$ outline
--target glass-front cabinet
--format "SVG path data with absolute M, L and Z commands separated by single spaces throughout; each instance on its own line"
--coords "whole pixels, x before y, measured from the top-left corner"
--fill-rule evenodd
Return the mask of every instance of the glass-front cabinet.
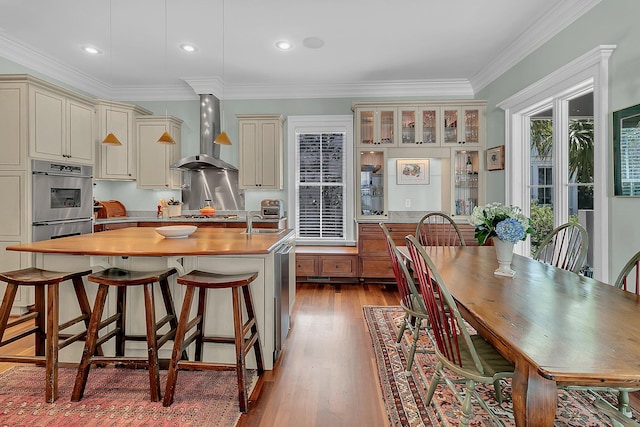
M 359 194 L 357 198 L 357 216 L 362 219 L 387 219 L 386 176 L 386 154 L 385 150 L 359 150 L 358 159 L 358 169 L 360 174 L 359 181 Z
M 398 108 L 398 112 L 400 127 L 400 133 L 399 146 L 424 145 L 438 147 L 441 145 L 439 135 L 440 108 L 436 106 L 408 106 Z
M 443 145 L 455 144 L 476 145 L 484 145 L 484 139 L 485 131 L 484 127 L 485 119 L 485 106 L 452 106 L 450 107 L 443 107 L 441 112 L 442 118 L 441 122 L 442 142 Z
M 456 216 L 470 216 L 473 210 L 473 208 L 484 203 L 484 185 L 480 185 L 484 180 L 484 176 L 480 153 L 482 151 L 475 149 L 453 149 L 451 161 L 452 183 L 451 202 L 452 204 L 451 213 Z
M 371 107 L 355 108 L 356 116 L 356 142 L 358 146 L 368 146 L 377 145 L 392 146 L 396 145 L 395 134 L 397 108 L 393 107 Z

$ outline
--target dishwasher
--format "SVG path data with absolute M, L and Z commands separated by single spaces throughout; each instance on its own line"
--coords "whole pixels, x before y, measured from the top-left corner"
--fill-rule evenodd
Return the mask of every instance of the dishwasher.
M 290 324 L 289 313 L 289 294 L 290 290 L 289 269 L 289 259 L 292 246 L 286 242 L 277 247 L 274 253 L 275 260 L 274 289 L 274 307 L 275 339 L 273 360 L 276 361 L 281 351 L 288 333 Z

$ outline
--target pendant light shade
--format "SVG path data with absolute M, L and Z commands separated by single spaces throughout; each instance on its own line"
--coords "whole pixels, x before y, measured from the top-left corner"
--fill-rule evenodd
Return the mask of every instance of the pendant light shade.
M 225 74 L 225 29 L 224 25 L 225 17 L 225 1 L 223 0 L 222 3 L 222 23 L 221 27 L 222 31 L 222 96 L 222 120 L 224 121 L 224 90 L 225 80 L 224 82 Z M 232 145 L 232 142 L 227 134 L 224 130 L 215 138 L 214 143 L 222 145 Z
M 176 144 L 176 142 L 175 141 L 167 131 L 165 131 L 160 137 L 157 142 L 161 144 Z
M 113 76 L 113 64 L 112 41 L 112 4 L 111 0 L 109 2 L 109 62 L 110 72 Z M 108 133 L 102 142 L 103 145 L 112 146 L 122 146 L 122 144 L 112 131 Z M 111 110 L 112 103 L 110 101 L 109 106 L 109 110 L 105 113 L 108 114 Z M 109 124 L 109 120 L 107 120 L 107 124 Z M 108 132 L 108 126 L 107 129 Z
M 122 144 L 115 135 L 111 132 L 103 139 L 102 144 L 113 146 L 121 146 Z
M 232 143 L 230 139 L 225 131 L 223 131 L 215 138 L 214 142 L 221 145 L 232 145 Z
M 160 137 L 156 143 L 163 144 L 176 144 L 175 140 L 171 136 L 168 131 L 167 125 L 168 121 L 167 99 L 166 86 L 165 89 L 165 120 L 164 133 Z M 168 42 L 168 23 L 167 25 L 168 15 L 167 0 L 164 0 L 164 21 L 165 41 L 164 50 L 165 74 L 165 78 L 168 78 L 168 62 L 167 58 Z

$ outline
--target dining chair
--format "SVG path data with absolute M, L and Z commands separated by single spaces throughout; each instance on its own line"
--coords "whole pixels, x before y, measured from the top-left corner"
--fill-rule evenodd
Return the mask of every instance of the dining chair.
M 575 223 L 565 223 L 552 230 L 552 232 L 543 239 L 538 248 L 535 259 L 562 269 L 578 273 L 583 266 L 586 258 L 588 246 L 588 236 L 587 231 L 579 224 Z
M 571 389 L 588 390 L 595 396 L 595 400 L 594 405 L 611 418 L 614 425 L 633 425 L 637 426 L 640 425 L 629 419 L 632 413 L 630 406 L 629 393 L 640 390 L 639 388 L 584 387 L 575 386 L 567 388 Z M 615 286 L 626 291 L 640 295 L 640 252 L 632 256 L 623 268 L 614 283 Z M 618 394 L 618 398 L 617 407 L 612 405 L 601 397 L 597 392 L 612 392 Z
M 446 384 L 460 403 L 462 412 L 461 425 L 468 426 L 471 414 L 471 399 L 474 398 L 490 416 L 496 425 L 502 425 L 497 417 L 489 408 L 487 404 L 476 390 L 476 384 L 493 384 L 496 398 L 501 404 L 502 396 L 501 380 L 513 376 L 514 366 L 498 353 L 496 349 L 479 335 L 470 335 L 454 300 L 435 266 L 423 247 L 415 236 L 406 236 L 406 242 L 424 301 L 431 327 L 427 330 L 435 345 L 435 352 L 438 362 L 430 384 L 425 405 L 429 405 L 439 384 Z M 456 383 L 464 383 L 462 394 L 456 387 Z M 460 379 L 450 378 L 448 369 Z
M 635 292 L 635 294 L 640 295 L 640 251 L 633 256 L 628 261 L 621 271 L 613 285 L 628 292 Z M 632 286 L 634 290 L 631 290 Z
M 426 246 L 466 246 L 464 238 L 459 228 L 450 216 L 442 212 L 430 212 L 421 218 L 417 225 L 415 235 L 421 245 Z
M 387 228 L 384 223 L 379 223 L 380 226 L 386 238 L 386 244 L 392 267 L 400 295 L 400 305 L 404 311 L 404 317 L 396 338 L 396 343 L 400 343 L 404 335 L 405 331 L 409 330 L 412 336 L 412 340 L 406 364 L 406 371 L 410 373 L 416 352 L 421 353 L 426 353 L 430 351 L 426 349 L 418 348 L 418 343 L 420 335 L 420 331 L 425 329 L 428 325 L 426 310 L 422 297 L 417 290 L 411 274 L 396 246 Z

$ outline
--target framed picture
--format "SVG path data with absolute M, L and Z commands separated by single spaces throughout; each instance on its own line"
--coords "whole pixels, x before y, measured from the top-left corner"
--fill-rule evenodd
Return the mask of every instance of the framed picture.
M 429 161 L 428 159 L 397 159 L 396 163 L 397 171 L 397 184 L 404 185 L 429 184 L 430 180 Z
M 505 166 L 505 158 L 504 145 L 496 147 L 494 147 L 486 150 L 486 158 L 487 170 L 491 171 L 496 170 L 504 170 Z

